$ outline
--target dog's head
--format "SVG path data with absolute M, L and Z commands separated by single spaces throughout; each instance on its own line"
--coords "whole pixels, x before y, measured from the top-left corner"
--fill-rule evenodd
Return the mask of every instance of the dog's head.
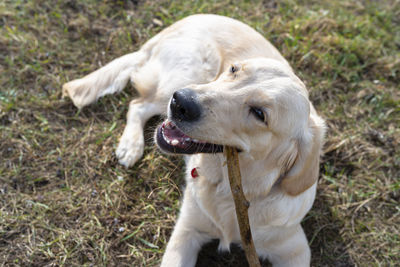
M 223 151 L 223 145 L 229 145 L 237 148 L 243 153 L 247 153 L 255 159 L 264 161 L 273 168 L 279 168 L 282 179 L 281 185 L 288 194 L 295 195 L 301 193 L 315 183 L 318 175 L 319 156 L 324 134 L 324 123 L 316 114 L 308 98 L 308 94 L 303 83 L 293 73 L 287 65 L 271 59 L 253 59 L 234 64 L 216 80 L 207 84 L 195 85 L 176 91 L 170 101 L 167 120 L 157 129 L 156 136 L 157 144 L 162 150 L 167 152 L 187 154 L 202 153 L 218 153 Z

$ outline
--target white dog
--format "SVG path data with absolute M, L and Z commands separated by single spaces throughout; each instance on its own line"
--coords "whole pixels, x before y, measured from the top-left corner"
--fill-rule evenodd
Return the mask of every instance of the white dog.
M 116 153 L 120 163 L 128 167 L 133 165 L 142 155 L 144 147 L 143 126 L 150 117 L 168 111 L 168 118 L 157 130 L 155 136 L 157 144 L 164 152 L 189 154 L 185 159 L 187 166 L 186 185 L 181 212 L 163 258 L 161 266 L 194 266 L 201 246 L 215 237 L 220 239 L 220 249 L 229 249 L 230 243 L 241 241 L 223 154 L 223 145 L 233 146 L 240 150 L 239 157 L 245 195 L 250 203 L 249 214 L 251 227 L 257 252 L 261 258 L 267 258 L 276 266 L 310 266 L 310 250 L 300 223 L 313 204 L 319 169 L 319 158 L 325 130 L 324 122 L 317 114 L 309 100 L 306 88 L 277 50 L 257 32 L 245 24 L 229 18 L 215 15 L 195 15 L 186 18 L 167 28 L 147 42 L 139 51 L 121 57 L 81 79 L 64 84 L 63 93 L 69 96 L 79 109 L 105 95 L 121 91 L 130 80 L 141 96 L 130 103 L 126 126 Z

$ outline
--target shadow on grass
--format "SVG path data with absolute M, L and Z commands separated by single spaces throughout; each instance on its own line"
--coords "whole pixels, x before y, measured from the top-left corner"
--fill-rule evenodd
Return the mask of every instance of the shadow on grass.
M 342 229 L 344 225 L 342 221 L 338 220 L 336 216 L 330 211 L 328 202 L 318 193 L 312 209 L 303 221 L 302 225 L 310 244 L 312 257 L 311 262 L 311 266 L 325 266 L 346 267 L 355 266 L 348 252 L 348 245 L 341 236 Z

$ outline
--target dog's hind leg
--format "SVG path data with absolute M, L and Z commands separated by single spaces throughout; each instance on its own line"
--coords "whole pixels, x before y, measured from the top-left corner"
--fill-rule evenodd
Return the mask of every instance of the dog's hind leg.
M 266 233 L 265 228 L 261 232 L 256 230 L 254 234 L 255 238 L 255 244 L 258 255 L 264 258 L 268 258 L 274 267 L 306 267 L 310 266 L 310 262 L 311 254 L 305 234 L 300 224 L 289 227 L 277 227 Z
M 129 110 L 127 116 L 127 124 L 122 135 L 118 146 L 116 151 L 116 155 L 119 160 L 119 163 L 127 167 L 131 167 L 142 157 L 145 143 L 144 139 L 143 128 L 147 120 L 156 115 L 163 113 L 166 108 L 163 103 L 153 102 L 149 102 L 142 98 L 138 98 L 130 102 L 129 106 Z
M 92 103 L 102 96 L 118 92 L 124 88 L 129 80 L 132 72 L 136 70 L 140 65 L 144 63 L 147 58 L 146 53 L 140 51 L 122 56 L 112 61 L 106 65 L 82 78 L 71 81 L 63 85 L 63 96 L 69 96 L 76 107 L 81 108 Z

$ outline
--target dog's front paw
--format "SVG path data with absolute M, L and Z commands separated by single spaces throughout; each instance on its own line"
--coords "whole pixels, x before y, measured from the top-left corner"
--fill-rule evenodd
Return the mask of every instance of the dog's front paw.
M 128 168 L 132 166 L 142 157 L 144 149 L 144 142 L 143 138 L 144 137 L 135 139 L 136 138 L 126 138 L 122 137 L 116 151 L 116 155 L 118 159 L 120 164 Z

